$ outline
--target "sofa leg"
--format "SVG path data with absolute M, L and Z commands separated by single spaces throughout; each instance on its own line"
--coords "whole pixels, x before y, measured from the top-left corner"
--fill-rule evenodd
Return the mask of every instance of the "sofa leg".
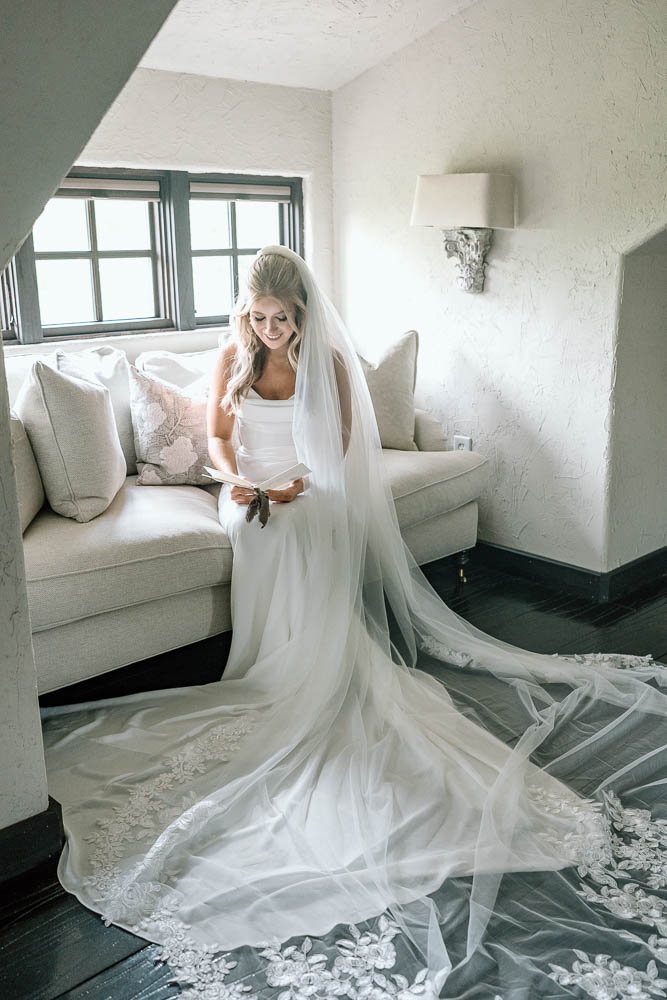
M 467 578 L 465 574 L 465 566 L 469 560 L 468 550 L 464 550 L 456 554 L 456 563 L 458 567 L 458 575 L 459 583 L 463 584 L 467 582 Z

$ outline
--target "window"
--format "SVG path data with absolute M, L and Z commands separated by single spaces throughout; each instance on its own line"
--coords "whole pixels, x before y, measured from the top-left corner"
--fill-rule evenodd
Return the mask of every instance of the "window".
M 33 246 L 41 321 L 45 334 L 62 334 L 73 328 L 80 331 L 117 329 L 120 323 L 124 329 L 145 328 L 147 321 L 168 321 L 165 297 L 158 263 L 163 254 L 159 236 L 160 183 L 156 180 L 119 181 L 70 177 L 65 179 L 56 196 L 49 201 L 33 228 Z
M 33 342 L 46 338 L 159 329 L 194 329 L 196 325 L 222 325 L 228 323 L 233 303 L 251 257 L 263 244 L 282 243 L 302 253 L 302 195 L 300 178 L 251 178 L 241 175 L 192 175 L 179 171 L 136 171 L 75 168 L 45 207 L 13 263 L 1 277 L 0 310 L 3 337 Z
M 264 245 L 288 244 L 286 239 L 290 226 L 289 209 L 292 201 L 290 185 L 247 184 L 242 188 L 237 184 L 199 180 L 190 180 L 190 227 L 195 315 L 197 323 L 226 322 L 252 256 Z
M 18 319 L 16 309 L 15 283 L 14 266 L 12 261 L 0 275 L 0 332 L 3 340 L 9 341 L 17 339 L 18 331 Z

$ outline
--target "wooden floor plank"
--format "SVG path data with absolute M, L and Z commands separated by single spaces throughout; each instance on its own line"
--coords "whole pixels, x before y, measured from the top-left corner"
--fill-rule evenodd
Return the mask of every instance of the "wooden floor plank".
M 149 945 L 139 952 L 121 961 L 89 980 L 60 995 L 56 1000 L 171 1000 L 181 994 L 179 988 L 170 982 L 171 976 L 167 967 L 156 964 L 155 958 L 159 948 L 154 945 Z
M 118 928 L 105 926 L 100 917 L 82 906 L 76 898 L 62 890 L 55 898 L 50 889 L 43 902 L 34 905 L 15 921 L 6 921 L 0 932 L 0 997 L 15 1000 L 51 1000 L 147 946 L 145 941 Z

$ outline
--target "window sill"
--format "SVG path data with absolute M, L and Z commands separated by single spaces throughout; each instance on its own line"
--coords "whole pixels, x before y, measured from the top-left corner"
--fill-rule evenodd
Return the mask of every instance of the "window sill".
M 16 341 L 4 343 L 4 355 L 9 356 L 52 354 L 57 350 L 79 351 L 100 346 L 110 346 L 125 350 L 131 360 L 144 351 L 155 350 L 173 350 L 178 353 L 186 351 L 206 350 L 215 347 L 230 335 L 232 329 L 228 326 L 212 326 L 183 331 L 170 328 L 145 332 L 122 332 L 92 335 L 86 334 L 68 337 L 49 337 L 41 342 L 30 344 L 22 344 Z

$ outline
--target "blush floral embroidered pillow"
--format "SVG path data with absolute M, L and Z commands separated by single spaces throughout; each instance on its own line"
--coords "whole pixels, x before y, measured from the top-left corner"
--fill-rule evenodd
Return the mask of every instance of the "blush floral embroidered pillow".
M 206 485 L 211 481 L 203 474 L 203 466 L 210 463 L 207 438 L 205 386 L 197 384 L 196 391 L 178 389 L 172 385 L 150 377 L 130 365 L 130 396 L 132 420 L 137 458 L 138 485 Z

